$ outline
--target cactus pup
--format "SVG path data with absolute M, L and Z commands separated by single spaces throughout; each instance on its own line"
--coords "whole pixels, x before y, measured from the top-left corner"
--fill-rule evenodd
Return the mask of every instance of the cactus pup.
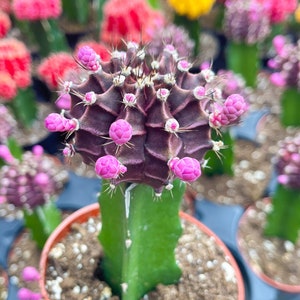
M 177 283 L 182 272 L 176 263 L 174 251 L 182 231 L 179 215 L 180 204 L 185 190 L 185 184 L 197 180 L 201 175 L 201 166 L 204 162 L 204 155 L 208 149 L 217 149 L 218 141 L 212 141 L 210 134 L 211 126 L 218 127 L 239 121 L 240 109 L 244 103 L 243 96 L 233 95 L 216 105 L 209 86 L 210 70 L 194 74 L 190 73 L 191 63 L 179 57 L 175 48 L 171 45 L 167 45 L 159 56 L 151 58 L 146 49 L 133 42 L 127 42 L 125 50 L 112 52 L 110 61 L 104 63 L 90 47 L 84 45 L 77 53 L 77 61 L 87 74 L 80 84 L 68 81 L 63 84 L 63 91 L 71 94 L 71 106 L 70 110 L 50 114 L 45 120 L 45 126 L 51 131 L 66 132 L 66 145 L 63 151 L 64 155 L 69 156 L 80 153 L 84 163 L 94 166 L 96 174 L 103 180 L 103 187 L 99 197 L 102 227 L 99 236 L 99 240 L 104 250 L 104 256 L 101 265 L 105 279 L 111 287 L 113 292 L 123 299 L 139 299 L 159 283 L 166 284 Z

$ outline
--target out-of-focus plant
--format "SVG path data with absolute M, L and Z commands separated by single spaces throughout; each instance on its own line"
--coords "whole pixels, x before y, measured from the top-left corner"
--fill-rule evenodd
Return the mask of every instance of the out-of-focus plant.
M 31 74 L 31 58 L 29 50 L 24 43 L 14 38 L 4 38 L 0 40 L 0 71 L 1 75 L 0 88 L 0 101 L 9 107 L 12 111 L 17 121 L 24 126 L 28 127 L 32 125 L 37 116 L 36 96 L 33 90 Z
M 68 177 L 68 173 L 62 167 L 62 165 L 57 158 L 44 154 L 44 150 L 41 146 L 37 145 L 33 147 L 32 151 L 27 151 L 23 153 L 16 143 L 8 143 L 8 145 L 0 145 L 0 158 L 5 162 L 0 171 L 0 193 L 1 203 L 5 202 L 14 205 L 15 207 L 23 210 L 25 227 L 29 230 L 33 239 L 39 248 L 41 249 L 50 234 L 61 221 L 61 214 L 53 201 L 62 188 Z
M 65 36 L 60 29 L 58 23 L 58 19 L 62 12 L 61 0 L 51 0 L 47 1 L 41 0 L 12 0 L 12 15 L 14 18 L 17 26 L 23 34 L 24 39 L 32 48 L 37 47 L 37 53 L 43 57 L 47 56 L 53 52 L 64 51 L 68 50 L 68 44 Z
M 272 208 L 268 215 L 264 230 L 265 235 L 278 237 L 295 243 L 299 240 L 300 224 L 300 147 L 300 136 L 299 134 L 294 137 L 287 137 L 279 142 L 279 150 L 275 158 L 274 164 L 277 175 L 277 186 L 275 191 L 271 197 L 271 202 Z
M 270 77 L 270 81 L 275 85 L 282 88 L 283 92 L 281 98 L 281 114 L 280 116 L 282 125 L 287 126 L 300 126 L 300 120 L 299 116 L 300 106 L 300 84 L 299 80 L 300 72 L 300 59 L 299 55 L 300 51 L 300 40 L 295 43 L 291 42 L 288 38 L 282 35 L 277 35 L 273 40 L 273 47 L 275 51 L 275 56 L 268 61 L 268 65 L 273 71 Z
M 245 80 L 247 86 L 252 87 L 256 86 L 258 73 L 261 67 L 261 59 L 259 45 L 269 36 L 271 29 L 270 20 L 267 3 L 260 0 L 226 0 L 223 27 L 224 33 L 227 37 L 226 56 L 227 68 L 238 74 L 241 74 Z

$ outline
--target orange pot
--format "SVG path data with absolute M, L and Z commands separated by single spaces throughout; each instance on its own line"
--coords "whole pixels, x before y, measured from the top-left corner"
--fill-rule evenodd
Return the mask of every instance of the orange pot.
M 98 217 L 100 212 L 98 203 L 94 203 L 78 210 L 73 213 L 64 220 L 56 229 L 51 235 L 47 241 L 44 247 L 41 255 L 40 264 L 40 291 L 44 300 L 49 300 L 48 294 L 45 287 L 46 283 L 46 275 L 48 255 L 49 252 L 55 244 L 59 242 L 69 231 L 73 222 L 83 223 L 91 217 Z M 213 236 L 216 242 L 220 247 L 223 251 L 232 267 L 234 268 L 238 286 L 238 296 L 237 300 L 245 300 L 245 291 L 244 282 L 241 273 L 237 264 L 233 256 L 229 250 L 216 234 L 215 234 L 203 224 L 192 216 L 187 214 L 183 212 L 180 212 L 180 217 L 188 222 L 190 222 L 197 226 L 203 232 L 210 236 Z
M 293 294 L 300 293 L 300 285 L 293 285 L 285 284 L 275 280 L 275 279 L 270 277 L 257 268 L 254 267 L 248 259 L 246 254 L 245 253 L 241 244 L 242 240 L 242 236 L 239 230 L 237 232 L 237 243 L 238 249 L 242 256 L 245 261 L 251 270 L 262 280 L 274 288 L 284 293 L 291 294 Z M 247 208 L 243 214 L 240 219 L 238 228 L 243 224 L 245 224 L 249 221 L 247 219 L 249 215 L 254 208 L 254 205 L 252 205 Z M 271 199 L 270 198 L 266 198 L 262 200 L 265 203 L 270 203 Z

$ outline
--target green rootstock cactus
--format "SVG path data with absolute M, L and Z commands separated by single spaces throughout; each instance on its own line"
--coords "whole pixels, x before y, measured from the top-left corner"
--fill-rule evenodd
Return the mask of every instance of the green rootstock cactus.
M 276 236 L 291 241 L 295 244 L 299 237 L 300 223 L 300 134 L 293 138 L 289 137 L 280 142 L 280 149 L 276 158 L 275 166 L 278 174 L 278 185 L 272 197 L 272 209 L 268 215 L 267 222 L 265 228 L 265 234 L 271 236 Z
M 86 164 L 94 165 L 96 174 L 106 182 L 99 198 L 101 208 L 102 228 L 99 238 L 104 250 L 104 257 L 102 265 L 104 276 L 116 294 L 120 295 L 122 299 L 138 299 L 159 283 L 166 284 L 177 282 L 180 277 L 180 271 L 175 262 L 174 250 L 181 233 L 179 214 L 180 203 L 185 189 L 185 182 L 192 182 L 201 175 L 201 165 L 204 161 L 204 155 L 208 149 L 219 149 L 219 142 L 211 139 L 210 133 L 211 127 L 218 128 L 223 125 L 229 125 L 238 121 L 246 106 L 244 98 L 236 94 L 216 103 L 213 98 L 213 91 L 211 82 L 215 76 L 211 70 L 205 70 L 196 75 L 189 72 L 191 64 L 184 59 L 179 59 L 176 49 L 168 44 L 162 53 L 154 59 L 147 54 L 147 49 L 141 49 L 136 43 L 128 42 L 126 51 L 113 51 L 110 62 L 102 62 L 93 50 L 86 46 L 79 49 L 77 56 L 78 64 L 87 72 L 81 83 L 64 82 L 62 93 L 69 93 L 71 97 L 71 107 L 69 111 L 64 111 L 60 114 L 52 113 L 45 119 L 45 126 L 51 131 L 67 132 L 68 139 L 63 154 L 69 156 L 79 153 Z

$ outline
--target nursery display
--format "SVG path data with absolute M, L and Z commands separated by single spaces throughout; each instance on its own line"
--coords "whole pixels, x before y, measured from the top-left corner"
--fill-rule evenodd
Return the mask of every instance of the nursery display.
M 131 1 L 113 0 L 0 0 L 0 275 L 0 297 L 10 300 L 47 299 L 189 299 L 193 300 L 232 299 L 258 300 L 259 290 L 255 283 L 269 287 L 280 300 L 300 298 L 298 266 L 299 257 L 298 218 L 299 182 L 299 37 L 299 0 L 188 0 L 135 0 Z M 270 283 L 274 274 L 277 283 Z M 287 273 L 280 274 L 283 266 Z
M 277 184 L 275 189 L 270 197 L 257 202 L 255 206 L 249 207 L 241 218 L 237 236 L 239 249 L 247 262 L 254 271 L 259 276 L 269 284 L 280 290 L 290 293 L 300 293 L 299 273 L 299 252 L 300 247 L 299 240 L 299 231 L 300 227 L 299 218 L 299 199 L 300 195 L 299 190 L 299 176 L 300 134 L 293 137 L 287 137 L 279 143 L 279 150 L 274 162 L 277 176 Z

